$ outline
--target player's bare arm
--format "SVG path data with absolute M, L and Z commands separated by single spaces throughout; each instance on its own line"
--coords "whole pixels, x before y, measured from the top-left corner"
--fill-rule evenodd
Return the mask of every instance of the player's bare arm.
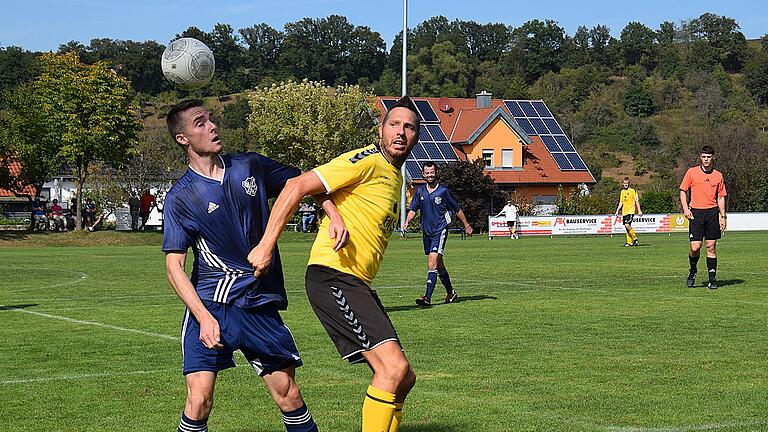
M 725 231 L 727 227 L 726 205 L 725 200 L 726 200 L 724 196 L 718 197 L 719 221 L 721 231 Z
M 416 212 L 412 210 L 409 210 L 405 220 L 401 228 L 405 231 L 415 216 Z
M 687 195 L 686 191 L 682 190 L 680 190 L 680 200 L 682 207 L 684 216 L 688 219 L 691 220 L 693 219 L 693 216 L 688 205 L 687 199 Z
M 639 200 L 636 196 L 635 198 L 635 204 L 637 211 L 638 215 L 641 216 L 643 215 L 643 213 L 640 206 Z
M 166 255 L 166 273 L 169 281 L 179 297 L 185 304 L 200 324 L 200 341 L 208 348 L 217 349 L 224 348 L 220 341 L 220 329 L 217 321 L 204 306 L 184 269 L 186 253 L 176 252 L 168 252 Z
M 248 260 L 254 268 L 254 276 L 258 278 L 266 272 L 271 264 L 272 254 L 278 239 L 290 217 L 296 210 L 301 199 L 308 195 L 318 195 L 327 191 L 316 173 L 310 171 L 299 176 L 288 180 L 273 206 L 269 220 L 262 239 L 258 245 L 252 249 L 248 256 Z M 337 238 L 333 248 L 336 250 L 341 247 L 340 243 L 341 239 Z
M 463 210 L 459 209 L 456 213 L 456 215 L 463 224 L 467 236 L 471 236 L 473 232 L 472 228 L 468 222 L 464 213 Z
M 349 240 L 349 234 L 342 217 L 330 196 L 326 194 L 317 194 L 312 196 L 313 200 L 324 210 L 329 219 L 329 237 L 334 240 L 334 250 L 337 251 L 346 246 Z

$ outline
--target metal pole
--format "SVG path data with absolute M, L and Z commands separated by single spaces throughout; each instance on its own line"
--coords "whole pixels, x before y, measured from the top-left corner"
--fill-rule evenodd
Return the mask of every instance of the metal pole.
M 408 29 L 407 18 L 407 9 L 408 1 L 404 0 L 403 18 L 402 57 L 402 83 L 401 81 L 402 96 L 407 95 L 407 33 Z M 406 193 L 407 171 L 405 162 L 402 168 L 401 168 L 402 182 L 400 204 L 400 226 L 406 219 Z M 405 233 L 403 230 L 402 234 L 404 237 Z

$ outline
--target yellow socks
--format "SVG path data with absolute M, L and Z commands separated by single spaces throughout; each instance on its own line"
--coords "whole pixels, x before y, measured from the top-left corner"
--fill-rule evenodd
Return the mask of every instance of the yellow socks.
M 394 414 L 389 431 L 390 432 L 397 432 L 398 429 L 402 420 L 403 412 L 402 413 L 403 406 L 403 402 L 395 402 L 395 409 Z
M 633 228 L 631 228 L 629 232 L 630 235 L 633 241 L 636 240 L 637 240 L 637 236 Z
M 396 407 L 395 400 L 396 395 L 376 388 L 372 386 L 369 386 L 364 400 L 362 418 L 362 432 L 390 432 Z
M 631 245 L 633 241 L 631 234 L 630 236 L 630 231 L 626 232 L 626 243 Z

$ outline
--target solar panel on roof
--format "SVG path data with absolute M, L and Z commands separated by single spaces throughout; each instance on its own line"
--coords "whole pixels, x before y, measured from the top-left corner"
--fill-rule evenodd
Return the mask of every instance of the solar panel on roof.
M 562 151 L 569 152 L 575 152 L 576 150 L 565 135 L 556 135 L 554 137 L 562 149 Z
M 573 170 L 573 167 L 564 153 L 552 153 L 552 155 L 561 170 Z
M 552 134 L 564 134 L 564 133 L 557 123 L 554 118 L 543 118 L 542 120 L 546 125 Z
M 382 103 L 383 103 L 387 111 L 388 111 L 396 104 L 397 100 L 393 99 L 382 99 Z
M 528 119 L 524 118 L 520 118 L 514 117 L 517 122 L 525 132 L 528 135 L 537 135 L 537 134 L 534 128 L 528 120 Z
M 447 142 L 438 142 L 437 145 L 444 157 L 446 161 L 454 161 L 458 160 L 455 152 L 451 144 Z
M 543 117 L 553 117 L 553 116 L 546 106 L 542 101 L 533 101 L 531 102 L 535 110 L 538 114 L 538 116 Z
M 428 160 L 429 158 L 426 151 L 424 148 L 423 144 L 419 143 L 417 143 L 413 148 L 411 153 L 412 154 L 410 155 L 416 159 Z
M 434 139 L 436 141 L 448 141 L 441 128 L 437 125 L 433 125 L 429 124 L 431 125 L 426 125 L 427 128 Z
M 538 113 L 535 110 L 532 105 L 529 101 L 518 101 L 519 104 L 523 111 L 527 117 L 539 117 Z
M 530 118 L 529 120 L 533 126 L 537 134 L 548 134 L 550 133 L 548 129 L 546 127 L 542 119 L 538 118 Z
M 512 116 L 517 117 L 523 117 L 526 115 L 525 114 L 519 106 L 516 101 L 513 101 L 509 100 L 504 102 L 507 107 L 512 115 Z
M 428 101 L 424 100 L 416 100 L 415 103 L 417 107 L 421 114 L 422 120 L 426 122 L 439 122 L 439 119 Z
M 432 160 L 437 161 L 445 159 L 442 154 L 439 150 L 437 146 L 434 142 L 424 142 L 424 147 L 428 155 Z
M 541 138 L 547 148 L 550 152 L 560 152 L 561 150 L 556 141 L 555 138 L 550 135 L 542 135 Z
M 575 170 L 582 170 L 587 169 L 586 165 L 578 154 L 579 153 L 573 152 L 568 152 L 570 153 L 565 153 L 565 155 L 571 163 Z
M 434 141 L 434 139 L 428 131 L 425 125 L 420 125 L 419 130 L 419 140 L 422 141 Z
M 405 168 L 411 179 L 418 180 L 422 179 L 421 168 L 421 164 L 415 161 L 407 160 L 405 164 Z

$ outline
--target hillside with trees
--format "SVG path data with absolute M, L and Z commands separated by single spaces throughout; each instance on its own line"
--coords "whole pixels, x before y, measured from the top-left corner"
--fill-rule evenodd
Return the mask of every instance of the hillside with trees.
M 617 188 L 616 180 L 627 174 L 658 203 L 674 203 L 677 184 L 687 166 L 695 164 L 697 148 L 709 144 L 717 150 L 716 166 L 725 173 L 730 195 L 729 206 L 734 211 L 768 211 L 768 133 L 768 34 L 760 40 L 747 41 L 735 19 L 708 13 L 676 23 L 666 21 L 653 28 L 638 22 L 629 22 L 616 36 L 608 26 L 580 27 L 571 36 L 553 20 L 531 20 L 517 27 L 503 23 L 482 24 L 436 16 L 409 31 L 409 94 L 422 97 L 471 97 L 485 89 L 496 98 L 520 98 L 543 99 L 567 131 L 599 181 L 587 206 L 602 209 Z M 187 96 L 213 96 L 223 100 L 250 89 L 262 89 L 284 82 L 321 81 L 332 87 L 358 86 L 363 94 L 399 95 L 402 40 L 401 34 L 391 41 L 389 51 L 381 35 L 365 26 L 355 25 L 342 16 L 333 15 L 325 18 L 305 18 L 276 29 L 264 23 L 237 30 L 221 22 L 208 32 L 192 26 L 177 35 L 199 38 L 216 53 L 216 75 L 211 85 L 192 93 L 174 90 L 162 75 L 158 62 L 166 41 L 129 41 L 98 39 L 62 43 L 57 53 L 75 53 L 84 64 L 104 64 L 130 82 L 142 112 L 160 112 L 172 102 Z M 41 54 L 14 47 L 0 47 L 0 111 L 0 116 L 7 116 L 15 90 L 41 75 Z M 254 149 L 262 145 L 247 127 L 251 106 L 242 98 L 235 97 L 221 113 L 230 149 Z M 0 145 L 0 151 L 8 151 L 6 143 Z

